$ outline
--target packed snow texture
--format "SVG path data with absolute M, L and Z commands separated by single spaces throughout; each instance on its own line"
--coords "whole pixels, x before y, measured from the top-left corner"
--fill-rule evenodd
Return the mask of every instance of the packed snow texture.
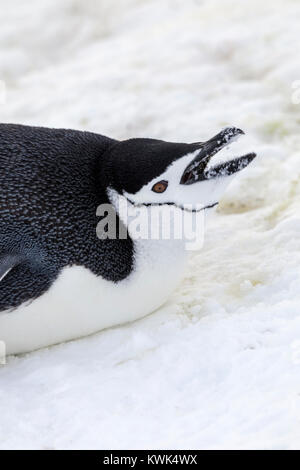
M 300 234 L 300 103 L 299 37 L 300 3 L 295 0 L 184 0 L 55 0 L 1 1 L 1 20 L 0 79 L 6 83 L 6 100 L 1 87 L 1 121 L 91 130 L 120 139 L 145 136 L 174 141 L 192 142 L 209 138 L 226 125 L 235 125 L 245 130 L 252 137 L 258 159 L 232 183 L 213 218 L 207 224 L 205 244 L 202 250 L 192 255 L 185 279 L 166 306 L 143 320 L 98 333 L 93 336 L 19 357 L 9 357 L 6 365 L 0 367 L 0 448 L 72 449 L 73 448 L 230 448 L 283 449 L 300 448 Z

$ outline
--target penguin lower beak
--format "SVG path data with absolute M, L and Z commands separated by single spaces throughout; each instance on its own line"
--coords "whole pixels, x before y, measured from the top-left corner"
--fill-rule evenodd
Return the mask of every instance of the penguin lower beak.
M 204 143 L 199 143 L 200 151 L 190 164 L 185 168 L 179 184 L 189 185 L 197 182 L 225 176 L 229 176 L 247 167 L 252 160 L 256 157 L 256 153 L 249 153 L 243 156 L 241 156 L 207 169 L 207 166 L 212 157 L 219 151 L 233 142 L 242 135 L 245 133 L 240 129 L 233 127 L 229 127 L 224 129 L 218 134 L 206 142 Z

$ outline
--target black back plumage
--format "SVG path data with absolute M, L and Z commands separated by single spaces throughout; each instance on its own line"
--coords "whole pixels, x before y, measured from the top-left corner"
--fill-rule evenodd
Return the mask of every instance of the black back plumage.
M 133 245 L 131 239 L 121 240 L 99 240 L 96 235 L 96 227 L 99 220 L 96 216 L 96 210 L 99 204 L 108 202 L 104 184 L 100 177 L 105 152 L 117 142 L 101 135 L 85 132 L 60 129 L 52 129 L 6 124 L 0 124 L 0 258 L 5 266 L 11 257 L 21 261 L 0 281 L 0 311 L 11 308 L 40 295 L 47 290 L 65 265 L 83 265 L 95 274 L 115 282 L 122 280 L 131 272 L 133 260 Z

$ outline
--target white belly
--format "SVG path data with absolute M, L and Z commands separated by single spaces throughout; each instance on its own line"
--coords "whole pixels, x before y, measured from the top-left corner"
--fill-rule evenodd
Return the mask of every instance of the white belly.
M 105 328 L 135 320 L 152 312 L 165 302 L 183 276 L 184 270 L 185 255 L 184 251 L 179 243 L 157 242 L 154 250 L 152 245 L 150 250 L 138 250 L 135 262 L 135 271 L 125 280 L 115 284 L 96 276 L 85 268 L 77 266 L 65 268 L 48 291 L 36 300 L 27 305 L 23 304 L 12 312 L 0 313 L 0 339 L 6 343 L 7 354 L 14 354 L 21 353 L 91 334 Z M 156 242 L 145 242 L 152 244 Z

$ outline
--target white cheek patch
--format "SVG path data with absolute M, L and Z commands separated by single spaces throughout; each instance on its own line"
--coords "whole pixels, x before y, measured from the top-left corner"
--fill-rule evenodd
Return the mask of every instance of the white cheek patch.
M 168 167 L 166 171 L 159 176 L 155 178 L 145 185 L 135 194 L 124 192 L 124 196 L 131 202 L 136 205 L 149 204 L 166 204 L 170 203 L 182 207 L 186 205 L 189 210 L 194 209 L 198 210 L 202 207 L 210 206 L 218 202 L 225 189 L 232 179 L 234 175 L 227 177 L 213 179 L 204 181 L 200 181 L 190 185 L 186 185 L 180 184 L 181 177 L 185 169 L 188 165 L 197 155 L 201 150 L 199 149 L 184 156 L 174 162 Z M 152 189 L 153 185 L 163 180 L 168 181 L 168 188 L 162 193 L 155 193 Z

